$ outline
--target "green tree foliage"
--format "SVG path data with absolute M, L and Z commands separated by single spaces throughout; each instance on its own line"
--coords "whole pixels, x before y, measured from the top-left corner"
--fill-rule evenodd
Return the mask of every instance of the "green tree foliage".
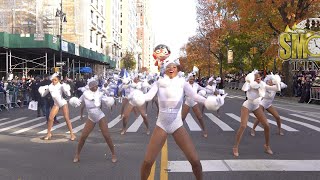
M 135 60 L 133 52 L 128 52 L 128 50 L 122 58 L 121 61 L 121 68 L 126 68 L 127 70 L 131 70 L 135 69 L 136 64 L 136 60 Z

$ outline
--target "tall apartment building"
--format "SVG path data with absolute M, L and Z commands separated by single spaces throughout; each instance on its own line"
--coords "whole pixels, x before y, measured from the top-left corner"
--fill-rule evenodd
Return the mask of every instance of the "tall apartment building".
M 120 25 L 121 27 L 120 31 L 122 39 L 121 44 L 122 42 L 122 48 L 121 52 L 123 56 L 128 50 L 128 52 L 132 52 L 135 54 L 136 64 L 136 71 L 138 68 L 138 63 L 139 65 L 138 56 L 138 52 L 136 52 L 140 49 L 138 48 L 137 35 L 137 7 L 136 0 L 120 0 L 121 4 L 120 5 L 121 12 Z
M 142 48 L 141 57 L 141 64 L 140 62 L 141 67 L 140 68 L 144 67 L 148 69 L 149 71 L 154 72 L 155 69 L 157 72 L 157 67 L 154 66 L 154 60 L 152 56 L 154 45 L 154 37 L 152 29 L 151 20 L 151 16 L 150 1 L 148 0 L 137 0 L 137 12 L 138 16 L 137 16 L 139 20 L 137 34 L 138 41 Z
M 117 62 L 116 64 L 116 68 L 119 69 L 120 65 L 119 63 L 121 58 L 121 51 L 122 45 L 121 41 L 122 39 L 120 31 L 121 29 L 120 23 L 121 21 L 121 8 L 120 10 L 121 5 L 121 1 L 117 0 L 107 0 L 106 3 L 106 19 L 109 19 L 106 23 L 107 44 L 106 49 L 107 53 L 111 58 L 113 60 Z

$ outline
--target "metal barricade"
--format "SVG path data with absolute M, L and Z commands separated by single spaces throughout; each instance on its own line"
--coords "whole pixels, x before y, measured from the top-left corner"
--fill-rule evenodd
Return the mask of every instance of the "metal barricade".
M 310 98 L 308 103 L 309 103 L 313 100 L 320 100 L 320 87 L 311 87 L 310 90 Z
M 238 89 L 241 90 L 243 85 L 245 84 L 241 82 L 239 83 L 238 84 Z
M 2 107 L 3 107 L 8 110 L 8 108 L 5 94 L 2 92 L 0 92 L 0 111 L 2 111 Z

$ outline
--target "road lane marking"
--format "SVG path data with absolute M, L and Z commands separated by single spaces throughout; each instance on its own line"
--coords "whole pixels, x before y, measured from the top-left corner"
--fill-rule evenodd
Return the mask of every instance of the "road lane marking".
M 212 114 L 210 113 L 205 113 L 206 116 L 217 125 L 224 131 L 234 131 L 231 127 Z
M 161 152 L 161 156 L 160 173 L 160 180 L 168 180 L 168 149 L 167 140 L 166 140 L 162 148 Z
M 120 114 L 119 116 L 115 118 L 115 119 L 108 123 L 108 128 L 112 128 L 113 127 L 118 123 L 121 121 Z
M 22 118 L 18 118 L 7 122 L 1 123 L 0 122 L 0 126 L 8 124 L 15 122 L 20 121 L 24 119 L 26 119 L 26 117 L 20 117 Z
M 13 128 L 15 128 L 23 125 L 26 124 L 36 121 L 37 121 L 43 118 L 44 117 L 40 117 L 30 120 L 17 124 L 4 128 L 0 129 L 0 133 L 1 132 L 12 129 Z
M 185 120 L 188 126 L 191 131 L 201 131 L 201 129 L 198 124 L 197 124 L 193 118 L 190 113 L 188 113 Z
M 8 119 L 10 118 L 1 118 L 0 121 L 3 121 Z
M 84 122 L 83 124 L 74 128 L 73 129 L 73 133 L 76 133 L 84 128 L 85 124 Z M 70 133 L 70 131 L 65 132 L 68 133 Z
M 320 160 L 280 160 L 258 159 L 243 159 L 241 160 L 201 160 L 202 167 L 204 172 L 225 171 L 320 171 Z M 169 161 L 168 166 L 169 172 L 192 172 L 192 167 L 188 161 Z
M 281 124 L 281 128 L 287 131 L 294 132 L 300 131 L 296 129 L 286 125 L 282 123 Z M 277 123 L 275 121 L 268 119 L 267 119 L 269 123 L 274 125 L 277 126 Z M 255 118 L 256 118 L 254 114 L 252 113 L 250 113 L 250 116 L 254 117 Z
M 296 114 L 290 114 L 290 115 L 301 118 L 307 120 L 314 122 L 320 123 L 320 121 L 313 118 L 311 118 L 304 116 Z
M 46 120 L 45 122 L 42 122 L 38 124 L 36 124 L 32 126 L 19 130 L 12 133 L 9 134 L 18 134 L 28 131 L 37 127 L 39 127 L 46 124 Z M 62 117 L 63 116 L 59 116 L 58 118 L 57 116 L 57 120 L 61 119 Z
M 281 119 L 286 121 L 301 125 L 307 127 L 316 131 L 320 132 L 320 128 L 310 124 L 298 121 L 288 118 L 281 116 L 280 117 Z M 273 115 L 268 114 L 271 116 Z
M 137 132 L 137 131 L 141 125 L 143 121 L 143 119 L 141 115 L 134 121 L 134 122 L 127 130 L 126 132 Z
M 240 117 L 235 115 L 236 114 L 231 113 L 227 113 L 225 114 L 232 118 L 238 121 L 239 122 L 241 122 L 241 118 Z M 248 126 L 251 128 L 253 128 L 253 123 L 252 123 L 248 121 L 247 123 L 247 127 Z M 255 130 L 256 131 L 263 131 L 263 129 L 259 126 L 257 126 Z
M 62 123 L 61 123 L 52 127 L 51 131 L 53 131 L 57 129 L 66 125 L 66 122 Z M 69 121 L 71 121 L 71 123 L 80 119 L 80 116 L 77 116 Z M 43 134 L 47 133 L 47 129 L 44 130 L 37 133 L 38 134 Z
M 152 166 L 150 174 L 147 180 L 154 180 L 155 174 L 156 161 L 155 161 Z

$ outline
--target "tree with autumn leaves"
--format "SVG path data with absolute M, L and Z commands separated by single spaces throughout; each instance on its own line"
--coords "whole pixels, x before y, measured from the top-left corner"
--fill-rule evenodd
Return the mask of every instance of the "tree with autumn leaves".
M 284 30 L 287 25 L 291 26 L 307 18 L 320 16 L 320 0 L 197 0 L 197 15 L 198 27 L 197 34 L 189 39 L 188 43 L 181 49 L 184 61 L 181 61 L 187 72 L 190 71 L 194 65 L 198 66 L 202 71 L 202 75 L 223 74 L 228 72 L 235 73 L 243 71 L 247 72 L 256 69 L 268 71 L 273 69 L 274 60 L 276 57 L 276 70 L 287 71 L 280 66 L 283 64 L 288 67 L 286 63 L 277 58 L 278 45 L 275 43 L 278 36 Z M 232 49 L 234 53 L 234 57 L 233 63 L 227 64 L 227 49 Z M 289 71 L 284 75 L 290 77 Z

